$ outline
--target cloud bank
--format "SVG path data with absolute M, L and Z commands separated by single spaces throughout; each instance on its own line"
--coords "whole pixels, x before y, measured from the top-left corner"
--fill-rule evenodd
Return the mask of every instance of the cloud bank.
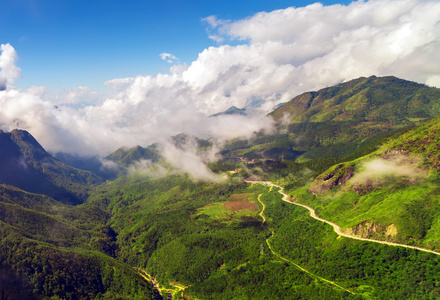
M 362 76 L 379 75 L 392 75 L 440 87 L 440 2 L 417 0 L 372 0 L 354 2 L 347 6 L 339 5 L 324 6 L 318 3 L 306 7 L 290 8 L 268 12 L 262 12 L 241 20 L 222 20 L 212 15 L 204 19 L 209 37 L 224 44 L 204 49 L 195 61 L 186 64 L 174 64 L 166 74 L 114 79 L 104 83 L 115 91 L 110 95 L 100 95 L 85 87 L 67 88 L 55 96 L 43 87 L 31 87 L 26 91 L 17 89 L 10 85 L 20 76 L 20 70 L 16 65 L 17 54 L 10 44 L 1 44 L 0 69 L 0 127 L 5 130 L 17 128 L 28 130 L 50 151 L 87 155 L 98 154 L 105 155 L 122 146 L 148 145 L 163 138 L 184 132 L 204 138 L 209 136 L 221 141 L 238 137 L 249 138 L 255 131 L 272 129 L 272 121 L 263 116 L 278 104 L 289 100 L 302 92 L 318 89 Z M 245 107 L 256 112 L 250 116 L 223 116 L 212 118 L 208 116 L 225 110 L 232 106 Z M 178 59 L 170 53 L 161 53 L 160 57 L 172 63 Z

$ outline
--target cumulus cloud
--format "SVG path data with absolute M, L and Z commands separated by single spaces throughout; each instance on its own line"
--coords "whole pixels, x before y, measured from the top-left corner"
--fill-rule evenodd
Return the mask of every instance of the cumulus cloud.
M 49 98 L 52 93 L 52 90 L 46 87 L 42 86 L 31 86 L 25 91 L 28 93 L 32 95 L 36 96 L 40 98 L 45 99 Z
M 354 1 L 348 6 L 340 5 L 324 6 L 318 3 L 306 7 L 281 9 L 271 12 L 262 12 L 245 19 L 223 25 L 217 19 L 214 25 L 217 30 L 224 33 L 224 38 L 246 41 L 249 48 L 242 50 L 257 55 L 261 60 L 261 65 L 274 65 L 288 69 L 289 83 L 284 85 L 284 90 L 296 93 L 329 85 L 366 75 L 394 75 L 422 82 L 435 81 L 429 78 L 437 76 L 439 67 L 440 5 L 439 1 L 427 1 L 407 0 L 401 1 L 387 0 Z
M 214 15 L 213 15 L 206 17 L 201 20 L 209 25 L 207 28 L 208 37 L 218 43 L 222 43 L 225 40 L 224 37 L 227 26 L 231 21 L 229 20 L 223 20 L 219 19 Z
M 13 84 L 17 78 L 21 77 L 21 72 L 20 68 L 15 65 L 17 58 L 17 54 L 14 48 L 9 44 L 1 44 L 0 47 L 1 54 L 0 55 L 0 90 L 5 90 L 8 83 L 9 84 Z
M 303 92 L 318 89 L 362 76 L 377 75 L 392 75 L 440 87 L 440 2 L 425 0 L 372 0 L 352 2 L 348 5 L 325 6 L 318 3 L 305 7 L 289 8 L 268 12 L 262 12 L 241 20 L 222 20 L 212 15 L 204 19 L 209 34 L 226 44 L 204 49 L 195 61 L 184 64 L 176 64 L 177 58 L 168 52 L 160 56 L 173 64 L 167 74 L 114 79 L 104 83 L 115 91 L 111 95 L 99 96 L 84 87 L 65 89 L 57 96 L 41 87 L 31 87 L 26 92 L 6 86 L 20 76 L 20 69 L 14 65 L 17 57 L 12 45 L 2 45 L 0 82 L 1 128 L 8 130 L 17 127 L 28 130 L 49 150 L 55 152 L 62 151 L 77 154 L 98 154 L 105 155 L 122 146 L 148 145 L 167 136 L 172 136 L 183 132 L 218 140 L 219 145 L 226 140 L 238 137 L 248 138 L 260 130 L 271 130 L 273 123 L 264 116 L 278 105 Z M 225 110 L 232 106 L 252 108 L 255 114 L 251 116 L 223 116 L 212 118 L 208 116 Z M 195 152 L 189 148 L 178 156 L 190 160 Z M 182 164 L 181 169 L 192 169 Z M 53 105 L 64 104 L 55 109 Z

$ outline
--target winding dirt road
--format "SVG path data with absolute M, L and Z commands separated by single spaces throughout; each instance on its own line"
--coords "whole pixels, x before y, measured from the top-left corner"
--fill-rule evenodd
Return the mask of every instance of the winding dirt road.
M 324 219 L 316 215 L 315 210 L 309 206 L 300 203 L 289 201 L 290 196 L 284 193 L 284 188 L 269 181 L 245 181 L 252 184 L 256 183 L 257 184 L 264 184 L 273 187 L 279 188 L 278 192 L 283 196 L 282 200 L 288 203 L 303 207 L 309 210 L 311 217 L 315 219 L 325 223 L 331 225 L 336 233 L 340 236 L 346 237 L 352 239 L 383 244 L 413 249 L 430 253 L 437 255 L 440 255 L 440 252 L 434 251 L 419 247 L 396 243 L 364 238 L 350 235 L 343 233 L 338 225 L 330 221 Z
M 324 278 L 310 272 L 296 263 L 283 257 L 279 254 L 275 252 L 272 246 L 269 241 L 270 238 L 274 236 L 274 231 L 272 231 L 271 236 L 266 239 L 266 243 L 272 254 L 276 256 L 280 259 L 294 266 L 300 270 L 306 273 L 310 276 L 314 278 L 330 284 L 345 291 L 349 293 L 354 294 L 353 292 L 339 285 L 335 282 Z M 261 226 L 265 223 L 266 219 L 264 215 L 265 205 L 263 201 L 261 201 L 261 197 L 263 193 L 258 195 L 258 200 L 262 206 L 262 210 L 259 215 L 261 216 L 263 220 Z M 270 187 L 270 191 L 272 191 L 272 187 L 276 185 L 271 185 Z
M 261 199 L 262 194 L 259 194 L 257 199 L 260 203 L 262 206 L 262 210 L 259 215 L 261 216 L 263 220 L 261 226 L 263 226 L 266 220 L 265 215 L 264 217 L 265 204 L 261 201 L 260 197 Z
M 300 270 L 306 273 L 310 276 L 314 278 L 330 284 L 347 292 L 354 295 L 354 293 L 348 289 L 345 288 L 333 281 L 324 278 L 310 272 L 304 268 L 294 262 L 283 257 L 274 251 L 270 243 L 269 242 L 269 238 L 265 240 L 269 248 L 273 255 L 277 256 L 277 257 L 286 262 L 293 265 Z M 272 230 L 272 234 L 271 237 L 275 234 Z

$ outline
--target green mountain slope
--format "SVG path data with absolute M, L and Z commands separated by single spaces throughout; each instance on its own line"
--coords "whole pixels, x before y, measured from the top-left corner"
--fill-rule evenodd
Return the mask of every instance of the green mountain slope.
M 30 192 L 44 194 L 64 203 L 78 204 L 85 200 L 90 187 L 101 182 L 100 178 L 90 172 L 73 168 L 62 163 L 46 152 L 41 146 L 28 132 L 20 130 L 14 130 L 9 133 L 0 131 L 0 174 L 0 183 L 9 184 Z
M 440 256 L 419 251 L 339 237 L 330 226 L 310 218 L 304 208 L 282 201 L 276 187 L 245 183 L 241 179 L 249 176 L 275 178 L 296 200 L 313 206 L 319 215 L 335 222 L 351 234 L 417 245 L 440 250 L 440 189 L 440 142 L 439 138 L 440 118 L 423 122 L 439 113 L 439 90 L 391 77 L 369 77 L 298 96 L 271 114 L 279 123 L 278 131 L 272 135 L 260 134 L 251 141 L 231 141 L 223 151 L 225 160 L 209 165 L 218 173 L 229 174 L 229 180 L 215 183 L 191 180 L 189 176 L 168 172 L 161 178 L 132 173 L 97 185 L 90 173 L 70 168 L 55 160 L 26 132 L 0 133 L 0 162 L 8 171 L 0 174 L 6 184 L 0 184 L 0 285 L 7 290 L 16 290 L 18 298 L 69 299 L 157 299 L 174 295 L 174 299 L 328 299 L 435 299 L 440 297 Z M 124 169 L 144 159 L 157 163 L 164 163 L 154 146 L 119 150 L 107 157 Z M 49 197 L 64 188 L 80 199 L 89 192 L 89 198 L 82 204 L 71 206 Z M 171 138 L 175 146 L 197 145 L 200 151 L 211 146 L 209 142 L 182 134 Z M 161 297 L 152 285 L 150 276 L 160 284 Z
M 160 157 L 159 153 L 154 145 L 148 147 L 144 148 L 145 147 L 138 146 L 131 148 L 120 148 L 106 157 L 106 159 L 112 161 L 116 163 L 122 167 L 127 167 L 141 160 L 149 160 L 155 163 Z
M 440 257 L 410 249 L 367 243 L 339 237 L 333 231 L 331 227 L 310 218 L 303 209 L 283 202 L 278 191 L 263 185 L 252 185 L 239 182 L 210 183 L 192 182 L 188 177 L 175 175 L 157 179 L 151 179 L 133 174 L 104 185 L 90 198 L 90 202 L 106 210 L 111 217 L 108 223 L 118 234 L 117 243 L 119 247 L 118 258 L 130 264 L 144 269 L 158 280 L 163 291 L 173 292 L 184 298 L 211 299 L 390 299 L 412 298 L 427 299 L 440 295 L 436 286 L 439 282 L 436 274 Z M 328 282 L 333 282 L 344 288 L 339 288 Z M 327 282 L 316 278 L 325 278 Z M 264 223 L 261 214 L 265 216 Z
M 270 114 L 276 120 L 280 120 L 287 114 L 291 123 L 312 122 L 347 121 L 355 120 L 374 121 L 378 122 L 385 121 L 393 123 L 410 121 L 414 118 L 428 118 L 437 115 L 439 110 L 439 90 L 420 84 L 393 77 L 377 77 L 373 76 L 368 78 L 363 77 L 331 87 L 325 88 L 316 92 L 308 92 L 296 97 Z
M 388 139 L 379 149 L 368 155 L 360 158 L 335 165 L 317 177 L 313 183 L 306 188 L 302 188 L 291 193 L 300 201 L 309 204 L 318 210 L 320 215 L 337 223 L 349 233 L 361 236 L 419 245 L 431 249 L 440 250 L 440 177 L 439 173 L 440 167 L 440 119 L 436 118 L 423 125 L 406 131 Z
M 268 190 L 262 186 L 251 187 L 244 183 L 230 183 L 216 184 L 199 182 L 194 184 L 189 178 L 175 175 L 153 180 L 140 176 L 132 175 L 107 184 L 89 200 L 94 203 L 104 206 L 114 216 L 108 221 L 118 234 L 119 258 L 146 270 L 156 278 L 164 289 L 173 290 L 177 285 L 184 288 L 183 295 L 200 299 L 265 298 L 270 297 L 287 298 L 291 295 L 308 295 L 314 298 L 353 298 L 344 290 L 336 290 L 325 284 L 312 282 L 308 275 L 292 267 L 273 260 L 265 241 L 270 232 L 270 228 L 262 225 L 259 214 L 258 193 Z
M 223 154 L 228 157 L 244 156 L 250 159 L 262 159 L 266 158 L 279 160 L 286 159 L 300 162 L 314 159 L 342 157 L 384 136 L 395 133 L 402 129 L 417 125 L 430 118 L 440 116 L 440 89 L 430 87 L 420 84 L 392 77 L 377 77 L 373 76 L 368 78 L 360 78 L 315 92 L 308 92 L 298 96 L 269 114 L 278 124 L 279 129 L 275 134 L 261 135 L 250 141 L 235 141 L 227 146 Z

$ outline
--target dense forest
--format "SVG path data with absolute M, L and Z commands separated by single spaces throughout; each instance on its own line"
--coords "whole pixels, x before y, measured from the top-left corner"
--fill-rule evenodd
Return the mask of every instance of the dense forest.
M 0 132 L 0 161 L 4 167 L 0 174 L 0 283 L 3 299 L 308 299 L 438 299 L 440 295 L 440 255 L 408 248 L 352 239 L 337 235 L 331 226 L 310 217 L 307 210 L 288 201 L 308 204 L 321 217 L 338 224 L 345 233 L 366 238 L 416 246 L 439 251 L 440 201 L 438 192 L 440 188 L 439 111 L 440 92 L 436 89 L 390 77 L 379 78 L 372 76 L 298 96 L 270 114 L 278 123 L 276 131 L 269 134 L 258 131 L 251 140 L 230 140 L 220 151 L 218 160 L 207 165 L 219 181 L 197 180 L 173 168 L 161 155 L 157 145 L 119 149 L 106 157 L 118 167 L 111 172 L 102 172 L 96 159 L 88 169 L 86 161 L 75 160 L 76 166 L 84 166 L 85 171 L 70 166 L 46 152 L 30 134 L 24 131 Z M 146 173 L 130 167 L 140 160 L 148 160 L 151 168 L 161 169 L 161 174 Z M 203 153 L 214 145 L 208 140 L 196 139 L 197 151 Z M 291 198 L 283 202 L 277 187 L 256 180 L 271 181 L 283 187 Z M 172 139 L 177 148 L 191 137 L 181 134 Z M 287 114 L 292 118 L 287 125 L 279 121 Z M 60 159 L 75 161 L 68 156 L 57 155 Z

